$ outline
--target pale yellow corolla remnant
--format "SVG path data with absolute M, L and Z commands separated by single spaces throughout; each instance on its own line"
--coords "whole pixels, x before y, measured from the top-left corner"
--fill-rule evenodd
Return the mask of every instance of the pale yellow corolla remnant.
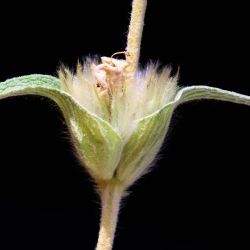
M 111 57 L 101 57 L 101 64 L 97 65 L 93 63 L 91 66 L 92 71 L 94 76 L 96 80 L 96 86 L 101 89 L 101 93 L 108 93 L 111 97 L 112 95 L 113 89 L 115 85 L 122 85 L 126 80 L 127 75 L 128 73 L 126 69 L 128 66 L 128 64 L 126 60 L 121 60 L 115 59 Z

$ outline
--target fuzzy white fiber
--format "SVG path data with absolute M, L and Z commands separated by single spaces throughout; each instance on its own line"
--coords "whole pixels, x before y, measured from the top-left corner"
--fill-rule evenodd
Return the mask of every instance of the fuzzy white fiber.
M 101 89 L 98 85 L 97 79 L 93 72 L 93 65 L 97 64 L 96 60 L 88 59 L 83 65 L 78 64 L 77 69 L 75 74 L 71 72 L 66 68 L 62 67 L 59 72 L 59 77 L 63 84 L 64 90 L 74 97 L 84 108 L 109 122 L 113 127 L 122 137 L 124 139 L 128 138 L 132 131 L 134 122 L 139 119 L 151 114 L 162 107 L 167 103 L 173 100 L 177 91 L 177 83 L 178 77 L 177 75 L 172 77 L 170 68 L 166 67 L 161 70 L 158 70 L 158 64 L 150 64 L 143 70 L 138 70 L 135 76 L 131 78 L 125 73 L 125 77 L 121 79 L 111 78 L 109 80 L 110 89 Z

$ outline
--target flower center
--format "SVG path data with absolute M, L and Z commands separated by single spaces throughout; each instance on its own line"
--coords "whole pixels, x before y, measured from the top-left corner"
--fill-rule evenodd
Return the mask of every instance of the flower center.
M 106 57 L 101 57 L 101 59 L 102 63 L 97 65 L 93 64 L 91 66 L 92 72 L 96 80 L 96 87 L 99 89 L 100 95 L 104 95 L 108 94 L 111 99 L 116 87 L 117 88 L 122 87 L 126 79 L 128 73 L 126 69 L 128 67 L 128 63 L 124 60 L 120 60 L 112 58 Z

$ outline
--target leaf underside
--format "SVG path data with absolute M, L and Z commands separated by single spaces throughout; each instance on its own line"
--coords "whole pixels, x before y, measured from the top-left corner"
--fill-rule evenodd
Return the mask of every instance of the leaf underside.
M 239 104 L 250 105 L 250 96 L 245 95 L 234 92 L 221 89 L 212 87 L 204 86 L 193 86 L 189 87 L 186 87 L 181 89 L 177 94 L 174 101 L 177 105 L 180 104 L 191 101 L 195 100 L 208 99 L 223 101 L 226 101 Z

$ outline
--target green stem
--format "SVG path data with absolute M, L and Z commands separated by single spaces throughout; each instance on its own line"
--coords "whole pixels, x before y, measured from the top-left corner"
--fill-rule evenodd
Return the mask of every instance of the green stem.
M 102 206 L 101 215 L 100 229 L 99 234 L 96 250 L 112 250 L 113 243 L 116 229 L 119 211 L 121 199 L 123 194 L 123 190 L 120 185 L 115 182 L 110 181 L 104 185 L 101 185 L 100 190 L 101 202 Z M 126 59 L 128 63 L 127 71 L 131 73 L 131 77 L 135 75 L 138 65 L 140 52 L 140 48 L 145 14 L 146 10 L 147 0 L 133 0 L 132 10 L 128 36 L 127 43 L 126 54 Z
M 111 250 L 112 248 L 115 234 L 118 217 L 120 205 L 121 200 L 123 191 L 122 190 L 120 186 L 116 184 L 109 183 L 105 185 L 104 185 L 100 188 L 101 196 L 101 206 L 102 204 L 101 217 L 100 228 L 98 240 L 96 248 L 96 250 Z
M 126 52 L 127 50 L 127 55 L 126 59 L 129 65 L 128 67 L 128 71 L 135 75 L 138 65 L 140 53 L 140 50 L 142 35 L 144 23 L 145 11 L 146 13 L 147 0 L 133 0 L 132 10 L 131 14 L 131 18 L 129 27 L 129 31 L 127 41 L 127 45 Z

